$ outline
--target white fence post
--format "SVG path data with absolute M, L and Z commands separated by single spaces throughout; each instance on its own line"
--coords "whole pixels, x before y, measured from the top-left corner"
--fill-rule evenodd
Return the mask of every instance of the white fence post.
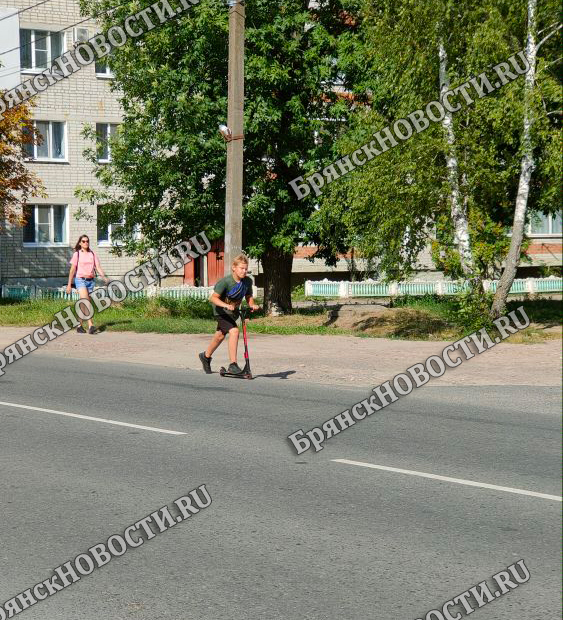
M 399 283 L 397 282 L 393 282 L 389 284 L 389 290 L 390 296 L 399 296 L 400 294 L 399 287 Z
M 306 282 L 305 280 L 305 285 L 304 292 L 305 296 L 312 296 L 312 281 L 307 280 Z
M 341 281 L 339 284 L 339 297 L 341 298 L 345 298 L 349 297 L 348 282 L 346 281 Z
M 533 294 L 536 292 L 535 282 L 535 278 L 527 278 L 526 281 L 526 288 L 528 293 Z

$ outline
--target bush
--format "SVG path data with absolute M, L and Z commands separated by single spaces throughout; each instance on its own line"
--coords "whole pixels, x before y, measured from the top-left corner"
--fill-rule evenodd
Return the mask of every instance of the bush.
M 300 284 L 302 285 L 298 285 L 294 286 L 291 292 L 291 299 L 294 301 L 301 301 L 305 299 L 305 284 Z
M 482 292 L 468 291 L 455 296 L 454 301 L 456 308 L 457 319 L 456 321 L 458 325 L 472 332 L 485 328 L 489 329 L 493 327 L 492 319 L 490 318 L 489 313 L 493 300 L 494 294 L 490 292 Z

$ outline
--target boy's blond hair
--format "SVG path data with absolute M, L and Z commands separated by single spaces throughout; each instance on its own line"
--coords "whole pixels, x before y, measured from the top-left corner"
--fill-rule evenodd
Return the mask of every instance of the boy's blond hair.
M 248 266 L 249 262 L 248 257 L 244 254 L 242 253 L 238 255 L 232 260 L 232 267 L 235 267 L 241 263 L 246 263 Z

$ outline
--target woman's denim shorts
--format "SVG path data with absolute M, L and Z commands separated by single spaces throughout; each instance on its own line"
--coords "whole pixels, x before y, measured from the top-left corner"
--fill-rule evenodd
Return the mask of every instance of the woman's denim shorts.
M 95 280 L 93 279 L 89 280 L 82 278 L 76 277 L 75 280 L 75 286 L 77 290 L 81 288 L 86 288 L 89 294 L 93 293 L 94 288 L 94 284 Z

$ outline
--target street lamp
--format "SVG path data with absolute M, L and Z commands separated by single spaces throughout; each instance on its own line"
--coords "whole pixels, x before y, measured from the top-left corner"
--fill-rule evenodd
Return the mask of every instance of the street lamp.
M 229 44 L 228 67 L 228 106 L 227 125 L 221 125 L 219 129 L 227 145 L 226 196 L 225 219 L 225 235 L 224 260 L 225 270 L 229 270 L 233 258 L 242 251 L 242 210 L 243 176 L 244 106 L 244 44 L 245 14 L 244 1 L 236 0 L 228 0 L 229 12 Z

